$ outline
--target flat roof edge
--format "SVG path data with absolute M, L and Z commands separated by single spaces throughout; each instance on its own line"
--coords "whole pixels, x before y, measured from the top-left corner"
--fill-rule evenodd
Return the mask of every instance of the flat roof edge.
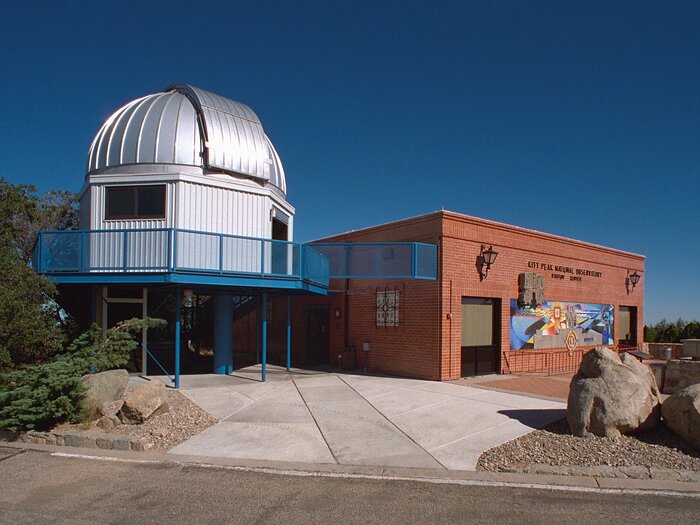
M 441 211 L 434 211 L 410 217 L 387 222 L 355 230 L 350 230 L 336 234 L 330 236 L 308 241 L 310 243 L 335 242 L 333 240 L 344 236 L 359 233 L 367 233 L 395 227 L 405 223 L 429 221 L 440 216 Z
M 442 213 L 445 218 L 494 227 L 504 230 L 510 231 L 514 231 L 536 237 L 544 238 L 550 240 L 562 241 L 571 244 L 626 256 L 642 260 L 646 259 L 645 255 L 593 243 L 559 235 L 514 225 L 509 224 L 450 211 L 443 211 Z
M 378 232 L 384 229 L 389 229 L 413 222 L 422 222 L 438 218 L 455 220 L 476 225 L 494 227 L 502 230 L 520 233 L 535 237 L 562 242 L 587 248 L 591 248 L 609 253 L 621 255 L 644 261 L 647 256 L 636 253 L 563 236 L 483 218 L 446 210 L 439 210 L 389 222 L 355 230 L 352 230 L 308 242 L 334 242 L 334 239 L 339 239 L 348 235 Z

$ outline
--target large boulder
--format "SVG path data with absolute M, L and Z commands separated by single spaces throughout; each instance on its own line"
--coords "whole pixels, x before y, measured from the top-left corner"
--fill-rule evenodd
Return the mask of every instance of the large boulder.
M 143 384 L 131 391 L 125 396 L 123 405 L 118 415 L 122 422 L 128 424 L 141 424 L 156 413 L 161 413 L 168 410 L 166 399 L 167 394 L 164 384 L 157 380 L 153 380 Z
M 695 448 L 700 449 L 700 384 L 696 384 L 685 388 L 666 399 L 662 406 L 661 411 L 665 424 L 675 433 Z
M 80 379 L 86 388 L 86 395 L 81 403 L 81 406 L 87 414 L 90 421 L 96 420 L 105 414 L 103 412 L 103 407 L 120 399 L 123 395 L 127 387 L 129 376 L 126 370 L 120 369 L 85 375 Z
M 578 372 L 572 379 L 568 398 L 567 417 L 571 432 L 575 435 L 583 437 L 594 435 L 604 437 L 615 437 L 639 429 L 650 428 L 658 424 L 660 417 L 659 391 L 653 374 L 648 367 L 628 354 L 619 355 L 604 346 L 590 351 L 584 355 Z

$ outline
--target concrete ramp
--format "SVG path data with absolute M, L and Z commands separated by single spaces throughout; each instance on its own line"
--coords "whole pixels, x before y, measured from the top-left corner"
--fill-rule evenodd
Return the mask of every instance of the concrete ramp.
M 418 445 L 380 412 L 373 407 L 343 380 L 335 375 L 326 377 L 302 379 L 295 381 L 299 390 L 336 460 L 341 464 L 430 468 L 442 468 L 438 461 Z
M 453 384 L 406 379 L 342 374 L 323 374 L 295 371 L 288 373 L 277 370 L 265 384 L 251 379 L 252 373 L 230 377 L 212 376 L 212 381 L 194 380 L 184 386 L 182 392 L 204 409 L 220 419 L 219 423 L 171 450 L 170 453 L 261 460 L 457 470 L 474 470 L 479 456 L 486 450 L 564 417 L 565 405 L 559 402 Z

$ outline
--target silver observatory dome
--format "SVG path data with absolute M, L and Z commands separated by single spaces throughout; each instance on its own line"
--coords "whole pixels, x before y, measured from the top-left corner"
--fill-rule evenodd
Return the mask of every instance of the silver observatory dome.
M 264 131 L 261 122 L 252 109 L 241 103 L 186 84 L 176 84 L 159 93 L 151 94 L 129 102 L 111 115 L 96 134 L 88 154 L 87 175 L 118 173 L 152 173 L 180 167 L 190 171 L 194 168 L 200 173 L 223 173 L 273 185 L 286 194 L 286 181 L 281 161 L 274 147 Z

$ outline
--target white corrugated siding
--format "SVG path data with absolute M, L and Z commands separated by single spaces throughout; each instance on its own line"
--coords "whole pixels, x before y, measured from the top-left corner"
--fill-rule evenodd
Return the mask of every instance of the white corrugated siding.
M 205 233 L 232 235 L 267 239 L 271 239 L 271 221 L 270 216 L 273 200 L 270 196 L 240 189 L 219 187 L 191 182 L 167 182 L 166 219 L 132 220 L 105 220 L 105 185 L 93 185 L 80 203 L 85 212 L 81 218 L 84 229 L 106 230 L 89 235 L 90 267 L 96 271 L 120 271 L 125 267 L 137 271 L 166 269 L 168 262 L 168 246 L 173 252 L 176 267 L 210 271 L 262 273 L 288 273 L 293 271 L 293 262 L 298 256 L 292 247 L 257 240 L 222 237 Z M 172 228 L 195 231 L 199 233 L 177 232 L 171 240 L 167 231 L 132 231 L 142 229 L 151 230 L 160 228 Z M 290 215 L 289 233 L 291 239 L 293 222 Z M 112 230 L 131 230 L 126 232 Z
M 185 182 L 180 182 L 179 188 L 177 218 L 175 227 L 184 229 L 253 237 L 270 238 L 271 234 L 270 212 L 271 202 L 268 196 L 254 193 Z
M 179 186 L 178 205 L 176 227 L 182 229 L 268 239 L 272 236 L 270 217 L 271 201 L 268 196 L 236 190 L 198 184 L 181 182 Z M 220 241 L 218 237 L 179 233 L 177 243 L 177 266 L 201 269 L 218 270 L 220 255 L 222 254 L 223 270 L 258 273 L 264 269 L 261 264 L 263 248 L 261 242 L 252 240 L 225 238 Z
M 90 267 L 97 271 L 101 269 L 105 271 L 122 269 L 125 262 L 128 268 L 139 269 L 159 269 L 167 265 L 168 233 L 163 231 L 130 231 L 126 233 L 116 231 L 111 233 L 107 232 L 91 233 L 89 242 L 90 250 Z M 92 186 L 90 199 L 92 203 L 90 215 L 91 230 L 132 230 L 165 228 L 172 224 L 175 184 L 168 182 L 166 194 L 166 219 L 130 220 L 105 220 L 105 186 L 99 185 Z M 126 261 L 123 256 L 126 249 Z

